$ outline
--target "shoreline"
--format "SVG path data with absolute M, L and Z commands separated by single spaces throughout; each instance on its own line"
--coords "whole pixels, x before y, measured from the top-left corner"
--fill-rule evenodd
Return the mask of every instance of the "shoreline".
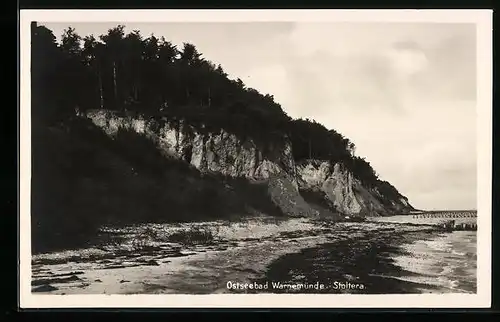
M 269 266 L 265 277 L 257 280 L 258 284 L 279 278 L 286 283 L 300 283 L 311 284 L 320 281 L 328 286 L 321 290 L 303 291 L 281 290 L 273 293 L 339 294 L 343 293 L 360 294 L 418 294 L 429 293 L 440 294 L 451 293 L 460 294 L 477 292 L 474 275 L 477 279 L 475 253 L 462 253 L 455 250 L 449 243 L 469 243 L 468 238 L 459 237 L 465 234 L 475 235 L 475 232 L 444 232 L 433 230 L 401 230 L 402 234 L 394 234 L 395 230 L 382 230 L 369 232 L 359 237 L 339 239 L 283 256 Z M 349 289 L 336 288 L 334 284 L 349 283 L 355 286 Z M 470 270 L 464 275 L 457 271 Z M 476 247 L 475 241 L 468 246 Z
M 361 277 L 373 284 L 370 291 L 353 290 L 354 293 L 370 294 L 399 293 L 417 293 L 428 292 L 433 287 L 399 279 L 393 276 L 379 276 L 363 270 L 370 268 L 373 259 L 361 260 L 366 254 L 374 254 L 383 260 L 375 266 L 389 265 L 385 254 L 397 252 L 399 246 L 425 237 L 440 236 L 441 232 L 430 226 L 410 225 L 403 223 L 368 221 L 362 223 L 332 222 L 305 218 L 275 219 L 264 217 L 232 222 L 215 221 L 169 225 L 145 225 L 123 229 L 112 229 L 113 234 L 127 236 L 128 240 L 113 248 L 103 249 L 95 248 L 33 255 L 33 272 L 32 289 L 35 294 L 229 294 L 255 293 L 257 290 L 239 289 L 228 289 L 228 283 L 253 283 L 276 282 L 287 283 L 286 276 L 305 258 L 313 260 L 329 258 L 325 263 L 331 263 L 330 274 L 306 282 L 313 283 L 323 280 L 354 283 Z M 146 247 L 141 250 L 135 249 L 136 237 L 154 228 L 159 236 L 163 233 L 173 234 L 178 231 L 208 229 L 216 238 L 211 243 L 189 245 L 155 240 L 145 241 Z M 341 293 L 342 290 L 318 292 L 314 290 L 303 290 L 307 293 Z M 397 273 L 399 268 L 390 267 Z M 275 289 L 276 293 L 284 292 Z

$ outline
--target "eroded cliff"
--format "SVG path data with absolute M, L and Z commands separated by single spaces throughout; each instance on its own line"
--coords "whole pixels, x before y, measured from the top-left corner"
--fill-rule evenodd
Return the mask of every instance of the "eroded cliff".
M 295 165 L 290 144 L 286 143 L 281 146 L 268 147 L 266 153 L 250 139 L 243 140 L 235 135 L 222 131 L 215 133 L 196 128 L 181 120 L 177 121 L 164 119 L 158 120 L 151 119 L 147 120 L 140 116 L 124 115 L 109 111 L 98 110 L 85 113 L 86 117 L 112 137 L 116 136 L 121 130 L 131 130 L 146 137 L 155 142 L 165 157 L 181 160 L 189 164 L 203 173 L 209 172 L 232 178 L 244 178 L 257 183 L 264 181 L 268 182 L 268 193 L 273 203 L 289 216 L 318 216 L 318 211 L 312 208 L 300 195 L 295 174 Z
M 313 207 L 302 197 L 316 194 L 316 199 L 320 200 L 320 206 L 336 214 L 368 216 L 387 215 L 404 213 L 413 209 L 405 197 L 401 195 L 390 185 L 382 181 L 378 184 L 366 186 L 356 176 L 340 163 L 332 164 L 326 161 L 310 160 L 296 164 L 293 157 L 291 144 L 285 140 L 285 144 L 264 147 L 260 147 L 250 138 L 243 139 L 222 130 L 215 132 L 206 131 L 203 127 L 195 127 L 182 120 L 154 119 L 146 119 L 140 116 L 127 115 L 103 110 L 89 111 L 82 116 L 86 117 L 112 137 L 116 136 L 121 130 L 131 130 L 154 141 L 164 156 L 184 161 L 203 173 L 214 173 L 233 178 L 245 178 L 251 182 L 267 182 L 269 198 L 286 214 L 292 216 L 318 216 L 320 212 L 317 207 Z
M 406 197 L 402 196 L 397 190 L 386 182 L 380 181 L 371 185 L 365 185 L 351 172 L 343 165 L 338 163 L 332 164 L 330 162 L 314 160 L 310 160 L 297 165 L 298 182 L 302 191 L 306 192 L 311 192 L 319 194 L 330 207 L 343 214 L 350 215 L 357 215 L 370 216 L 398 214 L 404 213 L 413 210 Z

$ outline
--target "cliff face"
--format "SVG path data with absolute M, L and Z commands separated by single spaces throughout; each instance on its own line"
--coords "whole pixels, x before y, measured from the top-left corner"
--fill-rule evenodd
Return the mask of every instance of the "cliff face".
M 146 120 L 140 117 L 136 118 L 129 116 L 120 116 L 113 112 L 99 110 L 86 113 L 87 117 L 91 119 L 93 123 L 101 128 L 110 136 L 115 136 L 120 129 L 128 129 L 144 135 L 156 142 L 165 155 L 178 159 L 182 159 L 202 172 L 212 172 L 231 177 L 243 177 L 258 180 L 267 179 L 272 175 L 284 175 L 291 174 L 295 166 L 291 152 L 291 147 L 288 143 L 278 151 L 275 151 L 273 160 L 264 156 L 251 139 L 243 141 L 234 135 L 221 131 L 217 133 L 203 133 L 182 121 L 175 122 L 164 119 L 161 123 L 156 121 Z
M 150 120 L 146 120 L 140 117 L 124 116 L 108 111 L 88 111 L 85 116 L 112 137 L 117 135 L 120 129 L 130 130 L 143 135 L 154 141 L 166 157 L 183 160 L 203 173 L 210 172 L 233 178 L 242 177 L 255 182 L 267 181 L 269 198 L 288 216 L 315 216 L 319 213 L 309 206 L 300 195 L 294 173 L 295 167 L 290 144 L 287 143 L 280 147 L 272 147 L 268 149 L 273 152 L 266 155 L 251 139 L 243 140 L 232 134 L 222 131 L 215 133 L 202 131 L 182 121 L 177 122 L 165 119 L 161 122 Z
M 405 197 L 384 195 L 376 188 L 365 188 L 357 178 L 340 164 L 331 165 L 327 162 L 313 160 L 299 165 L 295 165 L 290 142 L 279 146 L 267 147 L 267 154 L 250 139 L 242 139 L 232 134 L 222 131 L 215 133 L 196 128 L 182 121 L 163 120 L 159 121 L 149 120 L 139 117 L 120 115 L 110 111 L 98 110 L 85 113 L 86 117 L 112 137 L 117 135 L 121 129 L 128 129 L 145 136 L 155 142 L 162 152 L 164 156 L 182 160 L 204 173 L 209 172 L 232 178 L 243 177 L 251 181 L 259 182 L 268 181 L 268 193 L 273 202 L 286 214 L 292 216 L 316 216 L 320 214 L 302 198 L 301 192 L 320 193 L 325 200 L 330 211 L 348 215 L 387 215 L 405 212 L 412 209 Z
M 342 214 L 351 215 L 364 215 L 369 216 L 398 214 L 405 213 L 413 209 L 406 198 L 395 191 L 390 193 L 382 193 L 377 185 L 370 187 L 366 187 L 344 166 L 339 163 L 332 165 L 328 162 L 324 162 L 312 160 L 307 162 L 297 165 L 297 170 L 300 188 L 306 191 L 321 193 L 326 202 L 333 208 Z

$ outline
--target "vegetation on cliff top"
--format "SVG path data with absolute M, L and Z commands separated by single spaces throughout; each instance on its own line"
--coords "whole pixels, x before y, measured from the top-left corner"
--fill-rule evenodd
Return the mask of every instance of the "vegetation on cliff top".
M 193 44 L 187 43 L 180 49 L 167 40 L 152 35 L 145 38 L 137 31 L 126 34 L 123 25 L 118 25 L 102 35 L 81 37 L 71 26 L 64 31 L 59 45 L 51 30 L 33 22 L 32 29 L 32 110 L 34 122 L 53 124 L 62 122 L 75 113 L 75 110 L 101 109 L 136 112 L 153 117 L 163 116 L 186 119 L 191 125 L 202 124 L 215 131 L 222 129 L 242 137 L 249 137 L 265 149 L 269 142 L 279 143 L 286 139 L 291 140 L 294 158 L 298 161 L 306 159 L 317 159 L 344 163 L 360 179 L 367 185 L 379 185 L 377 174 L 365 159 L 354 155 L 355 145 L 341 134 L 314 121 L 306 119 L 291 119 L 271 95 L 263 95 L 256 90 L 246 86 L 241 79 L 231 80 L 220 65 L 216 65 L 204 58 Z

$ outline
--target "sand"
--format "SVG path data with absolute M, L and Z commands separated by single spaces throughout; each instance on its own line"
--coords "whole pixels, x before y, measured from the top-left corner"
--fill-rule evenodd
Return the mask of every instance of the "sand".
M 322 226 L 307 219 L 293 219 L 282 221 L 263 219 L 252 219 L 239 222 L 223 222 L 197 223 L 178 225 L 150 225 L 121 229 L 121 233 L 128 233 L 130 237 L 119 245 L 109 246 L 105 248 L 92 248 L 35 255 L 33 259 L 32 291 L 42 294 L 139 294 L 178 293 L 193 294 L 228 293 L 227 282 L 247 282 L 264 274 L 267 266 L 279 257 L 326 241 L 327 235 L 318 233 Z M 173 243 L 164 243 L 152 240 L 145 242 L 153 250 L 136 250 L 133 245 L 137 236 L 129 233 L 134 231 L 138 234 L 147 229 L 166 234 L 192 227 L 203 227 L 212 231 L 218 238 L 217 243 L 210 245 L 185 245 Z

